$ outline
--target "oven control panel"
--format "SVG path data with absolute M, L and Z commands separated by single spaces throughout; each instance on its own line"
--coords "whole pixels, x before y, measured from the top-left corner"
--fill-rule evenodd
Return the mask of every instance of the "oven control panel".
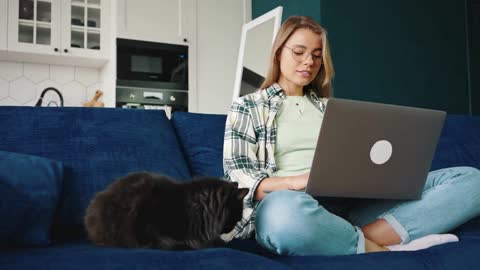
M 116 101 L 117 107 L 125 107 L 126 104 L 136 104 L 139 109 L 141 107 L 145 108 L 149 106 L 159 105 L 161 106 L 166 105 L 170 106 L 176 110 L 188 111 L 188 91 L 171 90 L 161 89 L 140 88 L 136 87 L 126 87 L 116 86 Z

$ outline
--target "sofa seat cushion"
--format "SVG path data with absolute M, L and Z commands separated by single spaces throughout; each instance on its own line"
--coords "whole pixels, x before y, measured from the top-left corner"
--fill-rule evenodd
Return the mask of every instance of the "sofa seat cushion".
M 29 248 L 0 250 L 0 269 L 22 270 L 29 269 L 37 269 L 39 264 L 46 269 L 87 269 L 91 270 L 104 269 L 267 269 L 335 269 L 344 270 L 359 269 L 398 270 L 443 269 L 447 270 L 466 269 L 478 269 L 480 249 L 480 217 L 459 228 L 456 232 L 460 238 L 460 242 L 453 243 L 437 246 L 424 250 L 409 252 L 387 252 L 342 256 L 277 256 L 269 253 L 258 245 L 255 240 L 234 240 L 228 243 L 227 248 L 218 248 L 193 251 L 170 251 L 139 249 L 131 250 L 126 249 L 94 246 L 85 241 L 53 245 L 47 248 Z
M 40 265 L 42 269 L 60 269 L 64 270 L 75 269 L 101 270 L 122 269 L 129 270 L 134 269 L 138 270 L 163 269 L 217 269 L 221 270 L 228 269 L 291 269 L 281 263 L 257 255 L 228 248 L 215 248 L 196 251 L 169 251 L 142 249 L 130 249 L 103 247 L 95 246 L 85 242 L 56 245 L 46 248 L 33 248 L 0 250 L 0 269 L 19 270 L 38 269 Z
M 450 243 L 434 247 L 424 250 L 405 252 L 387 252 L 371 253 L 355 255 L 328 257 L 313 256 L 301 257 L 296 256 L 286 257 L 279 257 L 276 261 L 285 263 L 295 269 L 325 269 L 348 270 L 357 269 L 380 270 L 414 270 L 437 269 L 449 270 L 466 269 L 478 269 L 479 262 L 478 255 L 480 252 L 480 238 L 466 237 L 461 239 L 462 243 Z
M 172 126 L 164 111 L 152 110 L 137 110 L 106 108 L 89 108 L 67 107 L 62 108 L 46 107 L 10 107 L 0 106 L 0 124 L 2 128 L 2 140 L 0 140 L 0 150 L 37 155 L 64 162 L 64 182 L 59 214 L 56 219 L 56 223 L 62 230 L 55 230 L 56 234 L 74 235 L 73 229 L 78 232 L 82 231 L 83 218 L 86 207 L 96 192 L 105 189 L 113 180 L 135 171 L 150 171 L 166 175 L 179 180 L 191 179 L 190 173 Z
M 223 177 L 223 145 L 226 120 L 226 115 L 205 114 L 195 113 L 175 112 L 171 120 L 183 149 L 193 176 L 204 176 Z
M 61 191 L 63 176 L 63 164 L 57 161 L 37 156 L 27 155 L 9 152 L 0 151 L 0 242 L 1 246 L 12 245 L 28 246 L 33 245 L 46 245 L 50 243 L 50 232 L 54 214 L 57 208 Z

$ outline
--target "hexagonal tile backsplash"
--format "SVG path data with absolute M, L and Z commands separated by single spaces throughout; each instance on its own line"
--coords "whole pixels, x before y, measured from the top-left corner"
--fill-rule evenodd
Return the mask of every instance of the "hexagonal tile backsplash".
M 90 68 L 66 66 L 13 62 L 0 61 L 0 105 L 33 106 L 39 98 L 42 91 L 47 87 L 55 87 L 61 92 L 64 99 L 64 106 L 82 106 L 83 103 L 91 99 L 95 90 L 101 88 L 100 71 L 94 68 Z M 44 100 L 44 107 L 46 99 L 56 99 L 55 95 L 45 95 Z M 57 104 L 53 101 L 52 104 Z

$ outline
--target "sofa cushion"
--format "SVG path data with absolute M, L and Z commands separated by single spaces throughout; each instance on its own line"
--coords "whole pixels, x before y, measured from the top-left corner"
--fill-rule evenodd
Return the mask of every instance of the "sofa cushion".
M 410 270 L 441 269 L 446 270 L 469 269 L 478 269 L 478 255 L 480 251 L 480 239 L 472 237 L 460 238 L 460 242 L 446 244 L 432 247 L 424 250 L 404 252 L 377 252 L 355 255 L 327 257 L 321 256 L 288 256 L 280 257 L 277 261 L 282 262 L 290 266 L 294 269 L 325 269 L 348 270 L 355 269 L 382 270 L 386 269 L 391 270 Z
M 254 269 L 291 269 L 282 264 L 254 254 L 226 248 L 214 248 L 195 251 L 167 251 L 151 249 L 133 249 L 102 247 L 80 242 L 74 243 L 59 244 L 47 248 L 35 249 L 30 248 L 5 251 L 0 252 L 0 269 L 19 270 L 38 269 L 40 265 L 42 269 L 60 269 L 64 270 L 75 269 L 101 270 L 122 269 L 129 270 L 134 269 L 138 270 L 163 269 L 205 269 L 212 270 L 217 269 L 221 270 L 228 269 L 243 269 L 247 270 Z
M 223 145 L 226 120 L 226 115 L 205 114 L 195 113 L 175 112 L 172 118 L 172 122 L 182 146 L 184 152 L 187 159 L 193 176 L 206 176 L 223 177 Z
M 60 212 L 56 219 L 57 223 L 62 230 L 54 230 L 61 235 L 74 235 L 72 229 L 82 230 L 84 211 L 95 193 L 102 190 L 114 180 L 134 171 L 150 171 L 167 175 L 180 181 L 191 178 L 187 165 L 170 122 L 163 111 L 153 110 L 136 110 L 109 108 L 89 108 L 67 107 L 63 108 L 43 107 L 0 107 L 0 124 L 3 128 L 0 143 L 0 150 L 39 155 L 64 162 L 65 173 Z
M 23 246 L 36 245 L 45 245 L 50 243 L 50 231 L 55 210 L 56 210 L 60 195 L 63 175 L 63 163 L 49 159 L 36 156 L 0 151 L 0 217 L 2 221 L 0 223 L 0 242 L 3 246 L 8 245 L 19 245 Z
M 480 117 L 459 115 L 447 115 L 431 166 L 431 170 L 436 170 L 442 168 L 456 166 L 470 166 L 480 168 Z
M 362 269 L 373 269 L 384 270 L 387 266 L 388 270 L 459 269 L 477 269 L 480 249 L 480 238 L 476 235 L 460 235 L 460 242 L 450 243 L 423 250 L 410 252 L 380 252 L 357 255 L 335 256 L 281 256 L 265 253 L 259 255 L 250 253 L 258 251 L 258 244 L 253 240 L 236 240 L 226 248 L 215 248 L 193 251 L 165 251 L 159 250 L 114 248 L 94 246 L 84 242 L 78 242 L 59 244 L 46 248 L 32 248 L 5 250 L 0 251 L 0 269 L 9 269 L 13 270 L 36 269 L 40 265 L 46 269 L 87 269 L 91 270 L 104 269 L 263 269 L 337 269 L 341 270 Z

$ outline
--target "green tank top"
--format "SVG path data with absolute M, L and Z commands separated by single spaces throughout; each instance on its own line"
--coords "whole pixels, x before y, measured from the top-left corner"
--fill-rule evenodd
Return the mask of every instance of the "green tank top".
M 311 166 L 323 117 L 323 113 L 315 107 L 306 95 L 302 96 L 287 96 L 281 104 L 275 118 L 277 125 L 277 133 L 275 149 L 274 153 L 277 170 L 274 174 L 276 176 L 289 176 L 302 174 L 310 171 Z

